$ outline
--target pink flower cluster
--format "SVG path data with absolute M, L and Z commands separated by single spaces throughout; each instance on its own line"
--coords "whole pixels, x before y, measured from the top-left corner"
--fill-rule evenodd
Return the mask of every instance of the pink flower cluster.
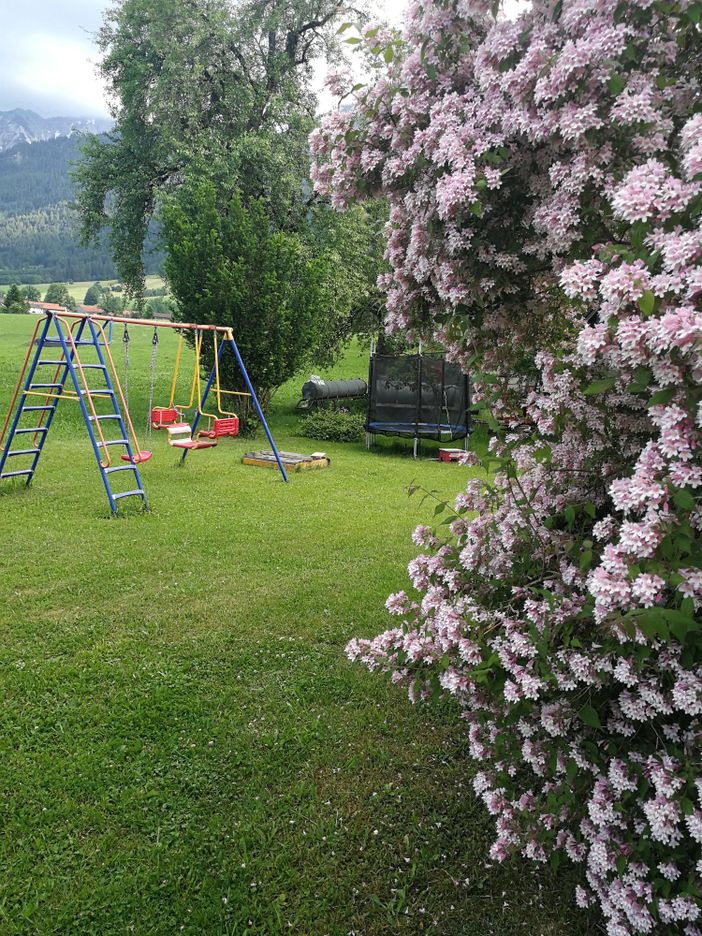
M 701 37 L 689 4 L 647 0 L 535 0 L 518 21 L 490 22 L 483 2 L 424 0 L 410 6 L 403 51 L 396 46 L 386 75 L 357 97 L 354 113 L 331 115 L 312 141 L 315 186 L 342 207 L 363 192 L 387 197 L 388 327 L 434 339 L 458 362 L 472 362 L 487 378 L 475 385 L 475 399 L 492 412 L 493 439 L 484 426 L 475 430 L 466 489 L 457 496 L 448 535 L 419 526 L 413 540 L 423 551 L 408 566 L 415 598 L 401 592 L 388 598 L 388 608 L 402 623 L 371 640 L 355 639 L 347 647 L 350 658 L 390 672 L 416 702 L 444 692 L 461 702 L 471 757 L 481 764 L 473 785 L 495 821 L 494 860 L 515 852 L 538 862 L 559 851 L 584 870 L 575 901 L 602 909 L 609 936 L 656 932 L 700 936 L 702 921 L 702 631 L 702 174 Z

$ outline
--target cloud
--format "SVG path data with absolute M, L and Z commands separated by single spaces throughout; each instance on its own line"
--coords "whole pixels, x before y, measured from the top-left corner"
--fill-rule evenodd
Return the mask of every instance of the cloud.
M 44 116 L 72 116 L 101 117 L 109 116 L 104 90 L 94 67 L 99 55 L 93 36 L 100 27 L 104 10 L 110 5 L 110 0 L 15 0 L 3 14 L 2 50 L 0 54 L 0 110 L 10 110 L 18 107 L 32 109 Z M 377 13 L 397 25 L 401 24 L 408 0 L 376 0 Z M 505 12 L 509 17 L 528 6 L 528 0 L 505 0 Z M 318 83 L 321 87 L 326 68 L 319 67 Z M 333 103 L 323 94 L 323 111 Z
M 3 14 L 3 50 L 0 56 L 0 110 L 10 110 L 17 107 L 35 110 L 43 116 L 108 116 L 108 110 L 101 82 L 96 73 L 95 64 L 99 54 L 93 38 L 102 21 L 102 14 L 108 0 L 20 0 Z
M 82 116 L 100 115 L 107 112 L 103 85 L 96 72 L 96 58 L 90 56 L 91 51 L 84 42 L 37 32 L 27 41 L 25 50 L 17 69 L 15 79 L 23 94 L 32 100 L 46 102 L 41 106 L 46 115 L 63 114 Z

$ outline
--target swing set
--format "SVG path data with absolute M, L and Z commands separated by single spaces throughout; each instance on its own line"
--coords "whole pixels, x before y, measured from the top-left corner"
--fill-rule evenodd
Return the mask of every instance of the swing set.
M 187 450 L 211 448 L 216 446 L 220 438 L 235 437 L 239 431 L 239 418 L 236 413 L 223 409 L 222 395 L 251 399 L 251 393 L 221 389 L 219 370 L 219 353 L 217 333 L 213 331 L 215 391 L 217 414 L 207 413 L 202 407 L 206 398 L 201 386 L 201 352 L 204 335 L 196 332 L 194 340 L 195 359 L 188 403 L 176 403 L 175 397 L 180 368 L 184 338 L 183 332 L 179 337 L 171 384 L 170 397 L 167 405 L 162 407 L 149 405 L 149 421 L 152 429 L 167 428 L 170 446 Z M 200 430 L 193 439 L 190 423 L 183 421 L 183 412 L 196 407 L 199 416 L 208 419 L 208 428 Z
M 51 312 L 37 322 L 0 436 L 0 479 L 21 477 L 28 487 L 34 476 L 44 444 L 61 398 L 78 402 L 113 514 L 117 513 L 119 500 L 136 496 L 149 509 L 138 467 L 152 459 L 152 430 L 167 429 L 169 446 L 181 450 L 181 466 L 189 451 L 216 447 L 221 439 L 239 435 L 239 415 L 224 408 L 223 396 L 250 399 L 262 424 L 284 482 L 288 478 L 230 328 L 222 326 L 164 322 L 71 312 Z M 129 413 L 129 326 L 153 327 L 149 373 L 148 403 L 144 447 L 141 447 Z M 154 406 L 154 387 L 160 328 L 175 328 L 180 331 L 168 403 Z M 194 332 L 194 364 L 188 403 L 176 403 L 176 397 L 185 333 Z M 228 347 L 233 354 L 248 392 L 226 390 L 221 387 L 220 366 L 223 353 Z M 124 387 L 120 382 L 110 347 L 113 323 L 123 323 Z M 212 334 L 214 362 L 203 389 L 201 375 L 203 341 Z M 205 407 L 213 388 L 217 413 L 208 412 Z M 120 464 L 113 464 L 112 449 L 121 447 Z M 119 490 L 119 478 L 128 480 L 127 490 Z M 51 380 L 44 382 L 44 367 L 50 367 Z M 101 385 L 96 385 L 88 378 L 92 372 Z M 24 437 L 30 437 L 30 447 L 15 447 L 26 444 Z M 192 423 L 186 420 L 186 411 L 192 411 Z M 199 428 L 202 418 L 207 420 L 206 428 Z

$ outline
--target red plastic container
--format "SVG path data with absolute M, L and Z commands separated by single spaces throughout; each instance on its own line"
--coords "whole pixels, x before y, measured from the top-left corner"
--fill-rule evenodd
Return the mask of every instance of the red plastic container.
M 448 462 L 457 461 L 462 453 L 464 449 L 450 448 L 439 448 L 439 460 L 443 462 Z

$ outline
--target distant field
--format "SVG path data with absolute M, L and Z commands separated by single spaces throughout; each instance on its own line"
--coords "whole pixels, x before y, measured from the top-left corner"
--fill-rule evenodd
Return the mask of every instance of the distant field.
M 67 285 L 69 291 L 75 300 L 82 303 L 86 292 L 89 287 L 93 285 L 94 281 L 88 281 L 74 282 Z M 165 280 L 160 276 L 152 275 L 146 277 L 146 289 L 155 289 L 165 287 Z M 43 284 L 36 284 L 35 288 L 39 290 L 43 298 L 50 284 L 47 283 Z M 106 286 L 110 286 L 119 282 L 119 280 L 101 280 L 102 285 Z

